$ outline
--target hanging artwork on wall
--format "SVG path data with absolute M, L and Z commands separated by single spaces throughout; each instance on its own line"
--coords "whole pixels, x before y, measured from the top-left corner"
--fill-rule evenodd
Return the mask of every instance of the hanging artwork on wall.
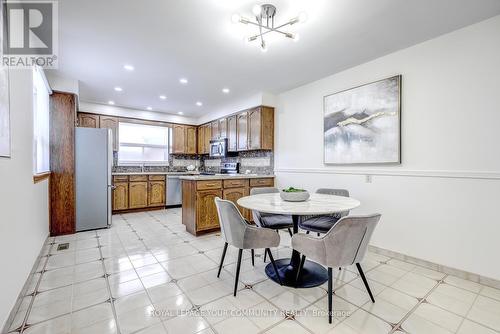
M 329 164 L 376 164 L 401 163 L 401 75 L 392 77 L 329 95 L 324 98 L 324 163 Z
M 8 67 L 0 67 L 0 157 L 10 157 L 11 151 L 10 117 L 9 94 L 9 90 Z

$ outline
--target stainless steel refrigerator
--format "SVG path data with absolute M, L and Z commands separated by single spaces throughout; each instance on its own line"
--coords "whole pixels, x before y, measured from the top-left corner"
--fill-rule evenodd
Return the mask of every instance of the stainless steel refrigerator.
M 113 147 L 111 130 L 107 129 L 81 128 L 77 127 L 75 130 L 75 160 L 76 182 L 76 231 L 81 231 L 105 228 L 111 226 L 111 219 L 112 205 L 111 201 L 112 193 L 112 186 L 111 173 L 113 161 Z

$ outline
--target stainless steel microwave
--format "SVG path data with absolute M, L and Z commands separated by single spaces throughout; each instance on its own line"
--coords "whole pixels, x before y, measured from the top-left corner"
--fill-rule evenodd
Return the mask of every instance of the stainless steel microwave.
M 211 140 L 210 143 L 210 149 L 209 153 L 210 157 L 226 157 L 227 153 L 227 149 L 228 143 L 227 137 L 223 139 Z

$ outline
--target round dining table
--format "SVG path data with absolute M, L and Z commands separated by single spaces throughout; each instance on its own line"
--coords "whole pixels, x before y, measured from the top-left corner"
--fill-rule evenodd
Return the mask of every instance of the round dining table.
M 328 215 L 348 211 L 361 205 L 359 201 L 350 197 L 339 196 L 313 193 L 307 201 L 301 202 L 291 202 L 282 200 L 279 193 L 270 193 L 268 194 L 260 194 L 243 197 L 237 200 L 238 205 L 247 209 L 272 214 L 291 215 L 293 223 L 293 234 L 298 233 L 298 224 L 301 216 L 320 215 Z M 279 278 L 284 285 L 297 288 L 308 288 L 318 286 L 322 284 L 328 280 L 328 274 L 326 269 L 321 265 L 311 261 L 306 261 L 301 272 L 299 280 L 296 280 L 297 272 L 300 262 L 300 253 L 293 249 L 291 258 L 284 258 L 275 261 L 278 269 Z M 277 283 L 280 282 L 272 265 L 268 264 L 265 269 L 267 276 Z

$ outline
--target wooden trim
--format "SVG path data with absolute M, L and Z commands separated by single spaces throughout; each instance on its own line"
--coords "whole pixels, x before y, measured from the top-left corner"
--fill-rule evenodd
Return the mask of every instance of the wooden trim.
M 50 178 L 51 174 L 51 172 L 49 171 L 47 172 L 40 173 L 38 174 L 34 174 L 33 176 L 33 180 L 34 184 L 38 183 L 42 181 Z
M 52 173 L 50 179 L 50 235 L 53 236 L 75 233 L 76 208 L 75 203 L 76 198 L 75 193 L 75 154 L 74 150 L 76 106 L 76 96 L 71 93 L 59 93 L 55 91 L 50 98 L 50 169 Z
M 155 206 L 139 208 L 135 208 L 122 210 L 114 210 L 113 209 L 112 214 L 119 214 L 128 213 L 141 212 L 152 211 L 166 209 L 166 206 L 164 205 L 158 205 L 160 206 Z

